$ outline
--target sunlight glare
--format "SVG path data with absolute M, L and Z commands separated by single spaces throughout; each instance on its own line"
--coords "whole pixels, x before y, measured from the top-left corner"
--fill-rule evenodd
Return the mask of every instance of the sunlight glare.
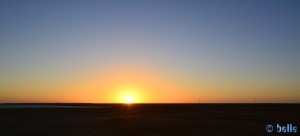
M 131 96 L 127 96 L 124 98 L 124 102 L 128 104 L 134 103 L 134 98 Z

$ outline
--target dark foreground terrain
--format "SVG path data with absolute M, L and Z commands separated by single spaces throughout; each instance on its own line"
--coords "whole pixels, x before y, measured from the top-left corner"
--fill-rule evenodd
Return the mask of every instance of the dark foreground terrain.
M 27 108 L 1 108 L 1 107 L 8 107 L 11 105 L 0 105 L 0 136 L 199 136 L 224 135 L 228 136 L 243 135 L 255 136 L 258 135 L 300 135 L 300 104 L 135 104 L 131 105 L 115 104 L 50 104 L 63 107 L 48 106 L 44 107 L 39 104 L 42 108 Z M 297 133 L 277 133 L 277 124 L 283 126 L 289 124 L 297 127 Z M 274 126 L 273 133 L 266 133 L 266 125 L 270 124 Z

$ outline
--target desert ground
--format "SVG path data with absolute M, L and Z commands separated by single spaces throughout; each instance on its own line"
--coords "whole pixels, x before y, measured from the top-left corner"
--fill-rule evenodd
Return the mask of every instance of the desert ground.
M 258 135 L 299 135 L 300 127 L 300 104 L 129 104 L 38 104 L 29 104 L 32 105 L 37 105 L 37 107 L 31 107 L 26 104 L 25 108 L 2 108 L 5 107 L 14 106 L 17 104 L 2 104 L 0 107 L 0 135 L 3 136 L 201 136 L 224 135 L 228 136 L 241 135 L 247 135 L 251 136 Z M 277 124 L 283 125 L 292 124 L 298 127 L 297 133 L 277 133 L 279 132 L 266 133 L 266 126 L 269 124 L 274 125 L 274 132 Z

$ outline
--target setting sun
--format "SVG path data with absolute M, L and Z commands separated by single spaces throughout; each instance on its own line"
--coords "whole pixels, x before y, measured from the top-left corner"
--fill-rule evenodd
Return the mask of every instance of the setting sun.
M 116 92 L 118 94 L 117 99 L 118 103 L 132 104 L 133 103 L 140 103 L 142 100 L 142 96 L 143 92 L 141 91 L 144 90 L 136 86 L 123 86 L 121 87 L 120 87 L 116 90 L 120 90 Z
M 124 98 L 124 102 L 128 104 L 134 103 L 134 98 L 131 96 L 127 96 Z

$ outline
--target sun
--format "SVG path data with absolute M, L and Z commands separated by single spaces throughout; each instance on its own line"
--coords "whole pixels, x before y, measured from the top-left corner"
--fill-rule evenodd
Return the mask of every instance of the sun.
M 134 98 L 131 96 L 125 96 L 124 99 L 124 103 L 130 104 L 134 103 Z
M 132 86 L 124 86 L 126 87 L 121 87 L 118 89 L 116 89 L 120 91 L 117 92 L 117 96 L 116 99 L 117 103 L 132 104 L 136 103 L 140 103 L 143 99 L 143 96 L 141 92 L 141 89 L 135 86 L 134 87 Z

